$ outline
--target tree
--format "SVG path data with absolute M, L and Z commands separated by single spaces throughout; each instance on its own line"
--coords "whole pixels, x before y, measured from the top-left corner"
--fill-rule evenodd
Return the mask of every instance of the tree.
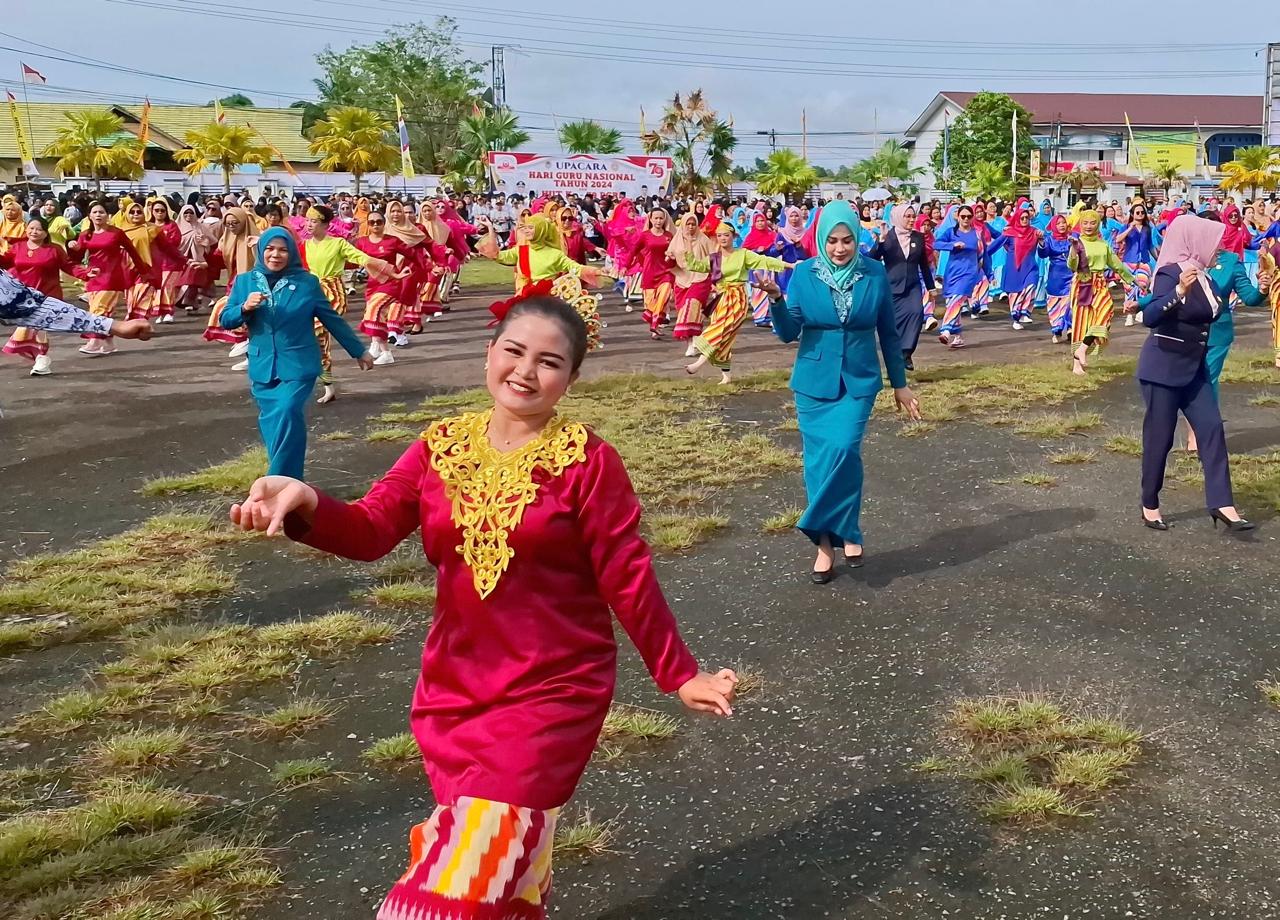
M 643 135 L 641 139 L 645 153 L 670 155 L 674 160 L 677 194 L 690 194 L 704 190 L 711 184 L 724 188 L 731 180 L 732 152 L 737 143 L 731 124 L 720 120 L 716 112 L 709 108 L 700 89 L 691 92 L 684 101 L 678 93 L 666 107 L 658 128 Z
M 817 172 L 794 150 L 784 149 L 772 152 L 767 159 L 765 168 L 757 174 L 757 188 L 763 195 L 772 196 L 781 194 L 789 201 L 801 198 L 811 190 L 818 180 Z
M 946 146 L 949 175 L 943 175 L 944 143 L 939 143 L 931 158 L 931 167 L 937 181 L 953 188 L 965 186 L 973 179 L 975 164 L 979 162 L 1004 163 L 1007 176 L 1013 151 L 1013 115 L 1017 112 L 1017 143 L 1018 159 L 1016 171 L 1022 175 L 1028 172 L 1031 147 L 1031 114 L 1006 94 L 983 91 L 976 94 L 950 128 L 949 141 Z
M 315 125 L 326 117 L 329 109 L 325 104 L 303 100 L 299 100 L 290 104 L 289 108 L 302 110 L 302 134 L 309 136 Z
M 1251 146 L 1236 150 L 1234 160 L 1220 166 L 1225 176 L 1220 186 L 1226 191 L 1242 191 L 1246 188 L 1250 189 L 1250 199 L 1256 198 L 1259 189 L 1268 190 L 1276 188 L 1280 181 L 1277 171 L 1280 167 L 1280 149 L 1264 146 Z
M 924 172 L 922 168 L 910 166 L 910 156 L 908 148 L 896 140 L 888 140 L 870 157 L 850 167 L 843 167 L 837 175 L 862 189 L 880 186 L 892 186 L 901 193 L 909 195 L 918 191 L 918 185 L 912 181 Z
M 565 123 L 559 130 L 560 142 L 570 154 L 620 154 L 623 149 L 621 132 L 616 129 L 607 129 L 594 120 L 582 120 Z
M 446 182 L 456 188 L 463 187 L 478 191 L 487 190 L 489 181 L 488 154 L 493 151 L 512 150 L 529 142 L 530 136 L 519 128 L 517 116 L 508 109 L 477 109 L 460 121 L 458 132 L 458 146 L 449 164 L 449 170 L 445 176 Z
M 977 197 L 1008 199 L 1012 198 L 1016 192 L 1016 182 L 1008 176 L 1008 168 L 1005 164 L 987 161 L 979 161 L 973 165 L 972 175 L 965 187 L 966 194 Z
M 430 26 L 421 23 L 392 28 L 382 40 L 336 52 L 327 47 L 316 59 L 325 75 L 315 81 L 324 108 L 341 105 L 371 108 L 389 118 L 394 118 L 394 96 L 401 98 L 415 164 L 425 173 L 445 173 L 459 142 L 460 123 L 482 95 L 481 65 L 466 58 L 456 40 L 457 23 L 444 16 Z
M 1164 190 L 1167 199 L 1171 186 L 1176 182 L 1185 182 L 1185 178 L 1178 167 L 1171 163 L 1159 163 L 1153 170 L 1153 176 L 1160 184 Z M 1073 174 L 1079 170 L 1073 170 Z M 1102 187 L 1100 181 L 1098 187 Z M 1076 188 L 1077 193 L 1081 190 Z
M 174 153 L 174 159 L 180 163 L 188 163 L 184 170 L 191 175 L 196 175 L 213 166 L 220 167 L 224 178 L 224 193 L 231 193 L 231 174 L 234 169 L 245 164 L 269 165 L 273 160 L 270 148 L 254 143 L 255 133 L 246 126 L 219 124 L 211 121 L 204 129 L 191 130 L 185 134 L 184 141 L 188 146 Z
M 248 96 L 238 93 L 236 93 L 217 100 L 224 108 L 254 108 L 254 102 Z M 206 105 L 211 106 L 215 103 L 211 101 Z
M 353 174 L 355 181 L 355 194 L 359 196 L 361 179 L 366 173 L 392 169 L 400 160 L 399 148 L 390 144 L 387 138 L 393 127 L 392 123 L 373 111 L 356 107 L 343 106 L 332 109 L 326 119 L 317 122 L 311 135 L 311 152 L 323 155 L 318 167 L 325 171 L 345 170 Z
M 65 112 L 66 123 L 57 129 L 54 141 L 45 148 L 41 155 L 58 158 L 56 168 L 64 174 L 82 172 L 93 178 L 95 189 L 100 188 L 100 178 L 138 179 L 144 172 L 140 163 L 141 141 L 124 130 L 124 120 L 107 109 L 97 111 Z

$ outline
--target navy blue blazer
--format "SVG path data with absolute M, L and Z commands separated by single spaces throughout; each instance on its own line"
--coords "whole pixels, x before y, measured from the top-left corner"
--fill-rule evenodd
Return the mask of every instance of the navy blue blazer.
M 854 396 L 872 396 L 884 387 L 876 344 L 877 338 L 892 387 L 907 387 L 906 373 L 885 266 L 865 256 L 859 261 L 863 277 L 854 285 L 852 307 L 845 321 L 841 324 L 831 289 L 816 276 L 816 259 L 805 260 L 796 266 L 784 300 L 773 301 L 770 306 L 774 333 L 784 342 L 800 341 L 790 385 L 793 391 L 818 399 L 834 399 L 839 396 L 842 382 L 847 393 Z
M 1142 323 L 1153 330 L 1140 351 L 1136 375 L 1140 381 L 1175 387 L 1186 386 L 1205 365 L 1210 328 L 1214 321 L 1214 306 L 1198 283 L 1187 291 L 1185 301 L 1178 301 L 1176 288 L 1182 270 L 1176 263 L 1159 268 L 1154 278 L 1152 299 L 1142 309 Z
M 886 266 L 891 293 L 896 299 L 910 294 L 919 297 L 922 283 L 926 290 L 933 290 L 934 280 L 929 262 L 925 240 L 923 234 L 913 230 L 910 235 L 909 252 L 903 253 L 897 233 L 891 230 L 886 239 L 877 241 L 868 254 L 880 261 Z

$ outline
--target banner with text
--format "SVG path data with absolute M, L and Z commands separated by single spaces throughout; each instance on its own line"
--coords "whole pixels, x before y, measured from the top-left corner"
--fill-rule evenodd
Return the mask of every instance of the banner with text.
M 536 196 L 540 194 L 615 195 L 639 196 L 665 192 L 673 169 L 672 158 L 655 156 L 597 156 L 585 154 L 563 156 L 508 152 L 490 152 L 489 161 L 496 191 L 507 195 Z

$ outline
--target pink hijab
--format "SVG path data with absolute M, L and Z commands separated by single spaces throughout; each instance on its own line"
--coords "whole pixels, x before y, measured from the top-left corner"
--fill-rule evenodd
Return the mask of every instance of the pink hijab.
M 1205 219 L 1192 214 L 1184 214 L 1170 224 L 1164 236 L 1156 266 L 1157 271 L 1164 266 L 1176 263 L 1184 269 L 1196 268 L 1204 271 L 1212 261 L 1224 236 L 1225 227 L 1222 223 Z

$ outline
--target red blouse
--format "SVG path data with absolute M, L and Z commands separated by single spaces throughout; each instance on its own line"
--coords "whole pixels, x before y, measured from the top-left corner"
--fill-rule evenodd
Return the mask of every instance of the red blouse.
M 659 234 L 646 230 L 638 234 L 632 254 L 632 267 L 638 267 L 641 272 L 641 285 L 643 289 L 654 289 L 665 283 L 674 283 L 673 269 L 675 265 L 675 261 L 667 257 L 667 250 L 672 240 L 671 236 Z
M 49 296 L 60 300 L 64 298 L 60 276 L 63 272 L 83 278 L 88 274 L 82 267 L 73 265 L 62 248 L 52 243 L 41 245 L 33 253 L 24 239 L 21 243 L 12 243 L 6 253 L 0 253 L 0 267 L 10 270 L 19 281 Z
M 438 803 L 451 804 L 463 795 L 539 809 L 557 808 L 569 799 L 593 752 L 614 691 L 617 651 L 610 608 L 615 612 L 662 691 L 671 693 L 697 674 L 698 664 L 683 642 L 653 570 L 649 548 L 639 533 L 640 506 L 620 457 L 610 445 L 580 427 L 579 457 L 554 475 L 540 465 L 529 476 L 537 491 L 507 540 L 514 555 L 485 598 L 477 586 L 481 579 L 459 549 L 494 531 L 488 524 L 468 534 L 456 523 L 446 483 L 458 458 L 475 457 L 465 446 L 480 437 L 489 453 L 484 414 L 443 421 L 411 448 L 362 500 L 349 505 L 322 494 L 310 529 L 294 515 L 285 523 L 288 536 L 322 550 L 365 561 L 378 560 L 419 527 L 427 557 L 438 570 L 438 596 L 411 711 L 411 720 Z M 473 438 L 444 438 L 454 422 L 473 432 Z
M 151 249 L 153 266 L 157 271 L 164 272 L 182 271 L 186 266 L 187 260 L 180 251 L 181 229 L 176 221 L 169 220 L 163 224 L 157 224 L 158 232 L 151 243 Z
M 86 290 L 90 292 L 103 291 L 124 291 L 129 289 L 131 272 L 136 271 L 145 274 L 150 270 L 138 254 L 124 232 L 114 227 L 107 227 L 100 231 L 92 229 L 86 230 L 78 240 L 79 252 L 88 254 L 89 269 L 98 269 L 98 275 L 86 281 Z
M 354 247 L 364 253 L 396 266 L 397 256 L 404 256 L 406 265 L 412 266 L 410 250 L 398 239 L 390 236 L 384 236 L 379 242 L 375 243 L 367 237 L 361 237 L 353 242 Z M 379 280 L 370 272 L 365 293 L 366 297 L 379 293 L 391 294 L 399 298 L 404 286 L 404 279 Z

